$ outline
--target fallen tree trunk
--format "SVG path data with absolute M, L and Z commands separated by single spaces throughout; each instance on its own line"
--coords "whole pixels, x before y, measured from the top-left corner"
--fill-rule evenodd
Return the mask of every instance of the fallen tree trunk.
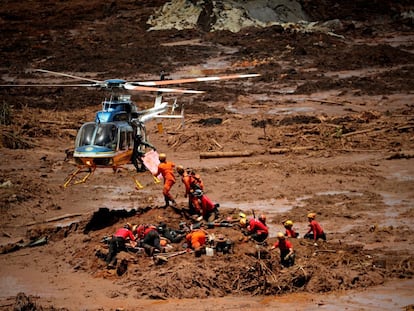
M 250 151 L 235 151 L 233 152 L 201 152 L 200 155 L 200 159 L 216 158 L 233 157 L 241 157 L 252 156 L 254 152 Z
M 40 224 L 53 222 L 69 218 L 80 217 L 78 216 L 83 216 L 84 214 L 77 213 L 75 214 L 67 214 L 60 216 L 48 219 L 43 221 L 35 222 L 28 223 L 27 226 L 37 225 Z
M 282 148 L 272 148 L 269 150 L 270 154 L 282 154 L 290 152 L 304 151 L 309 150 L 316 150 L 315 146 L 305 146 L 303 147 Z

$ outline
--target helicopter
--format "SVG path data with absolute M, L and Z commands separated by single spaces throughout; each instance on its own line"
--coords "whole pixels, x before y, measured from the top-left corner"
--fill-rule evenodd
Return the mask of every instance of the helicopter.
M 130 173 L 126 165 L 133 164 L 137 172 L 143 172 L 149 169 L 144 159 L 151 152 L 146 152 L 147 148 L 156 149 L 151 143 L 147 142 L 147 136 L 145 123 L 156 118 L 184 119 L 183 106 L 180 114 L 174 113 L 178 107 L 176 99 L 172 105 L 163 101 L 162 93 L 201 94 L 205 91 L 164 87 L 165 85 L 215 81 L 242 78 L 257 77 L 261 74 L 238 74 L 178 79 L 165 79 L 166 74 L 161 71 L 160 80 L 150 81 L 128 81 L 121 79 L 96 80 L 65 73 L 41 69 L 32 69 L 32 71 L 84 81 L 89 83 L 71 84 L 20 84 L 0 85 L 2 87 L 8 86 L 23 87 L 59 87 L 63 86 L 97 88 L 111 92 L 110 98 L 102 101 L 102 107 L 95 115 L 95 120 L 84 123 L 77 132 L 72 157 L 77 167 L 73 172 L 66 177 L 63 186 L 65 188 L 72 184 L 85 183 L 97 168 L 112 168 L 115 173 L 119 169 L 126 170 L 134 180 L 137 189 L 144 188 L 134 175 Z M 154 104 L 150 109 L 139 110 L 131 99 L 131 93 L 136 92 L 156 92 Z M 159 179 L 153 175 L 154 183 L 160 183 Z M 171 114 L 166 114 L 167 110 L 171 110 Z

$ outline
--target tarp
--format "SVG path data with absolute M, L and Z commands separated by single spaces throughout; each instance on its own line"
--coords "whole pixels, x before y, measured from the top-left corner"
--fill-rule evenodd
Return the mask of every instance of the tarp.
M 143 158 L 143 163 L 152 174 L 156 174 L 158 170 L 158 166 L 160 162 L 159 159 L 159 155 L 157 151 L 151 150 L 152 151 L 148 151 Z M 156 177 L 160 178 L 159 179 L 163 177 L 160 175 Z

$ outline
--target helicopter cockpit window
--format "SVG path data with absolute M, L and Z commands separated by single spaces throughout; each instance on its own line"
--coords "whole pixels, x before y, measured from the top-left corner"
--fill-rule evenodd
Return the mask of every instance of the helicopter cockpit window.
M 81 128 L 80 135 L 79 146 L 91 145 L 93 141 L 93 137 L 95 129 L 95 124 L 86 124 Z
M 94 144 L 98 146 L 102 146 L 115 150 L 117 145 L 118 135 L 118 131 L 117 127 L 113 124 L 100 124 L 96 125 L 98 126 L 96 133 Z

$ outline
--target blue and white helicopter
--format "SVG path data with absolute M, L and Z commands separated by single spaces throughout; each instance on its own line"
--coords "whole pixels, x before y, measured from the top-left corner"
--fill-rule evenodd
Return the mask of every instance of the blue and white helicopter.
M 122 79 L 112 79 L 101 81 L 59 72 L 41 69 L 34 69 L 34 71 L 89 82 L 81 84 L 41 84 L 7 85 L 1 86 L 26 86 L 59 87 L 64 86 L 98 88 L 107 90 L 111 92 L 110 99 L 102 101 L 102 110 L 97 112 L 94 121 L 84 123 L 78 131 L 73 152 L 73 158 L 77 167 L 66 179 L 64 183 L 65 188 L 72 184 L 84 183 L 94 173 L 97 168 L 111 168 L 115 171 L 122 169 L 130 171 L 124 167 L 128 164 L 133 164 L 137 171 L 145 171 L 146 168 L 142 160 L 147 148 L 156 149 L 147 140 L 145 123 L 156 118 L 184 118 L 183 109 L 179 115 L 174 112 L 178 106 L 176 101 L 172 104 L 163 101 L 162 94 L 167 93 L 197 94 L 204 93 L 203 91 L 162 87 L 166 85 L 225 80 L 231 79 L 256 77 L 260 74 L 236 74 L 230 75 L 166 80 L 163 73 L 158 81 L 137 81 L 129 82 Z M 137 106 L 131 100 L 130 92 L 157 92 L 153 107 L 143 110 L 138 110 Z M 133 176 L 137 189 L 142 188 L 142 184 Z M 170 109 L 171 114 L 164 114 Z

